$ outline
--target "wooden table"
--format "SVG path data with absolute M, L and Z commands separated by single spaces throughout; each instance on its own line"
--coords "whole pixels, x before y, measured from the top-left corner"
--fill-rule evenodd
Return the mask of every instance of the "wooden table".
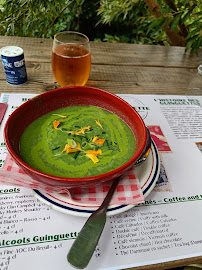
M 95 42 L 91 42 L 92 64 L 90 77 L 87 85 L 101 88 L 116 94 L 158 94 L 181 95 L 185 94 L 188 84 L 196 73 L 198 65 L 202 64 L 202 50 L 199 51 L 198 56 L 185 53 L 183 47 L 167 47 L 152 45 L 118 44 Z M 3 65 L 0 65 L 0 85 L 1 93 L 5 92 L 10 93 L 35 93 L 39 94 L 59 87 L 53 75 L 51 65 L 51 60 L 52 40 L 48 39 L 13 37 L 7 37 L 1 36 L 0 41 L 0 48 L 5 46 L 12 45 L 22 47 L 24 51 L 28 78 L 28 82 L 20 86 L 13 86 L 7 83 L 3 69 Z M 148 266 L 138 267 L 138 270 L 148 269 L 152 270 L 161 269 L 169 269 L 186 265 L 193 263 L 198 263 L 202 262 L 202 257 L 191 258 Z
M 122 44 L 118 44 L 95 42 L 91 42 L 92 62 L 91 74 L 87 85 L 104 89 L 117 94 L 125 93 L 129 94 L 173 94 L 184 95 L 189 82 L 197 71 L 198 64 L 202 64 L 202 50 L 199 51 L 198 56 L 185 53 L 183 47 L 167 47 L 152 45 Z M 52 40 L 48 39 L 13 37 L 9 37 L 1 36 L 0 41 L 0 47 L 11 45 L 22 47 L 24 51 L 28 78 L 28 82 L 20 86 L 14 86 L 10 85 L 6 82 L 2 64 L 0 66 L 0 86 L 1 92 L 16 92 L 41 93 L 59 87 L 53 75 L 51 65 L 51 60 Z

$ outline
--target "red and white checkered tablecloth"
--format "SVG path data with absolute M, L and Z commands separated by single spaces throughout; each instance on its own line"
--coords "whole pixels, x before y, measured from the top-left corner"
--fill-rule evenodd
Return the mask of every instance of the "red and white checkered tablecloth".
M 108 192 L 112 182 L 111 181 L 103 183 L 102 184 L 88 187 L 79 187 L 69 190 L 62 188 L 55 187 L 48 185 L 43 184 L 38 181 L 33 179 L 29 176 L 17 166 L 10 155 L 8 154 L 3 167 L 0 171 L 0 183 L 8 185 L 17 186 L 34 189 L 36 189 L 47 192 L 53 192 L 66 193 L 66 195 L 70 197 L 72 201 L 79 203 L 94 205 L 100 205 Z M 124 173 L 121 178 L 113 197 L 110 204 L 116 205 L 129 204 L 136 204 L 144 202 L 144 199 L 140 185 L 133 168 Z

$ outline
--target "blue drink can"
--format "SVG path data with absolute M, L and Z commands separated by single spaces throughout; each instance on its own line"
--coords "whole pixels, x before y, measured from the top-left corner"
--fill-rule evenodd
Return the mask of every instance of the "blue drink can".
M 23 49 L 19 47 L 15 46 L 8 46 L 1 48 L 0 53 L 1 53 L 1 57 L 4 68 L 5 73 L 7 82 L 14 85 L 19 85 L 24 84 L 27 80 L 27 76 L 25 64 L 24 55 Z

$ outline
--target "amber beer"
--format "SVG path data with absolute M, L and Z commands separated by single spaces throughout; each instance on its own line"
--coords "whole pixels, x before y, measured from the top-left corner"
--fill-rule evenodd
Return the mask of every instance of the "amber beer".
M 67 86 L 81 86 L 85 85 L 88 80 L 90 74 L 91 64 L 91 56 L 89 46 L 89 42 L 88 38 L 84 35 L 80 33 L 74 32 L 70 32 L 62 32 L 55 35 L 52 53 L 52 69 L 55 77 L 60 86 L 64 87 Z
M 72 86 L 77 85 L 81 86 L 85 85 L 88 80 L 90 74 L 91 64 L 91 56 L 88 50 L 85 48 L 78 46 L 74 46 L 60 45 L 60 46 L 56 48 L 54 52 L 52 52 L 52 67 L 54 75 L 59 85 L 63 86 Z

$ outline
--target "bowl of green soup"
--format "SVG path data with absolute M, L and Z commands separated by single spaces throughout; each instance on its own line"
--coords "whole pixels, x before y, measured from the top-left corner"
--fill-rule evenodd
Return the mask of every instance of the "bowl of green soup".
M 142 119 L 136 110 L 121 98 L 111 93 L 101 89 L 85 86 L 75 86 L 56 89 L 39 95 L 29 100 L 15 110 L 9 118 L 5 126 L 4 132 L 5 142 L 8 150 L 17 165 L 26 173 L 34 179 L 50 186 L 64 188 L 71 188 L 83 185 L 94 185 L 106 181 L 112 180 L 122 174 L 137 162 L 143 151 L 146 143 L 147 133 L 145 125 Z

